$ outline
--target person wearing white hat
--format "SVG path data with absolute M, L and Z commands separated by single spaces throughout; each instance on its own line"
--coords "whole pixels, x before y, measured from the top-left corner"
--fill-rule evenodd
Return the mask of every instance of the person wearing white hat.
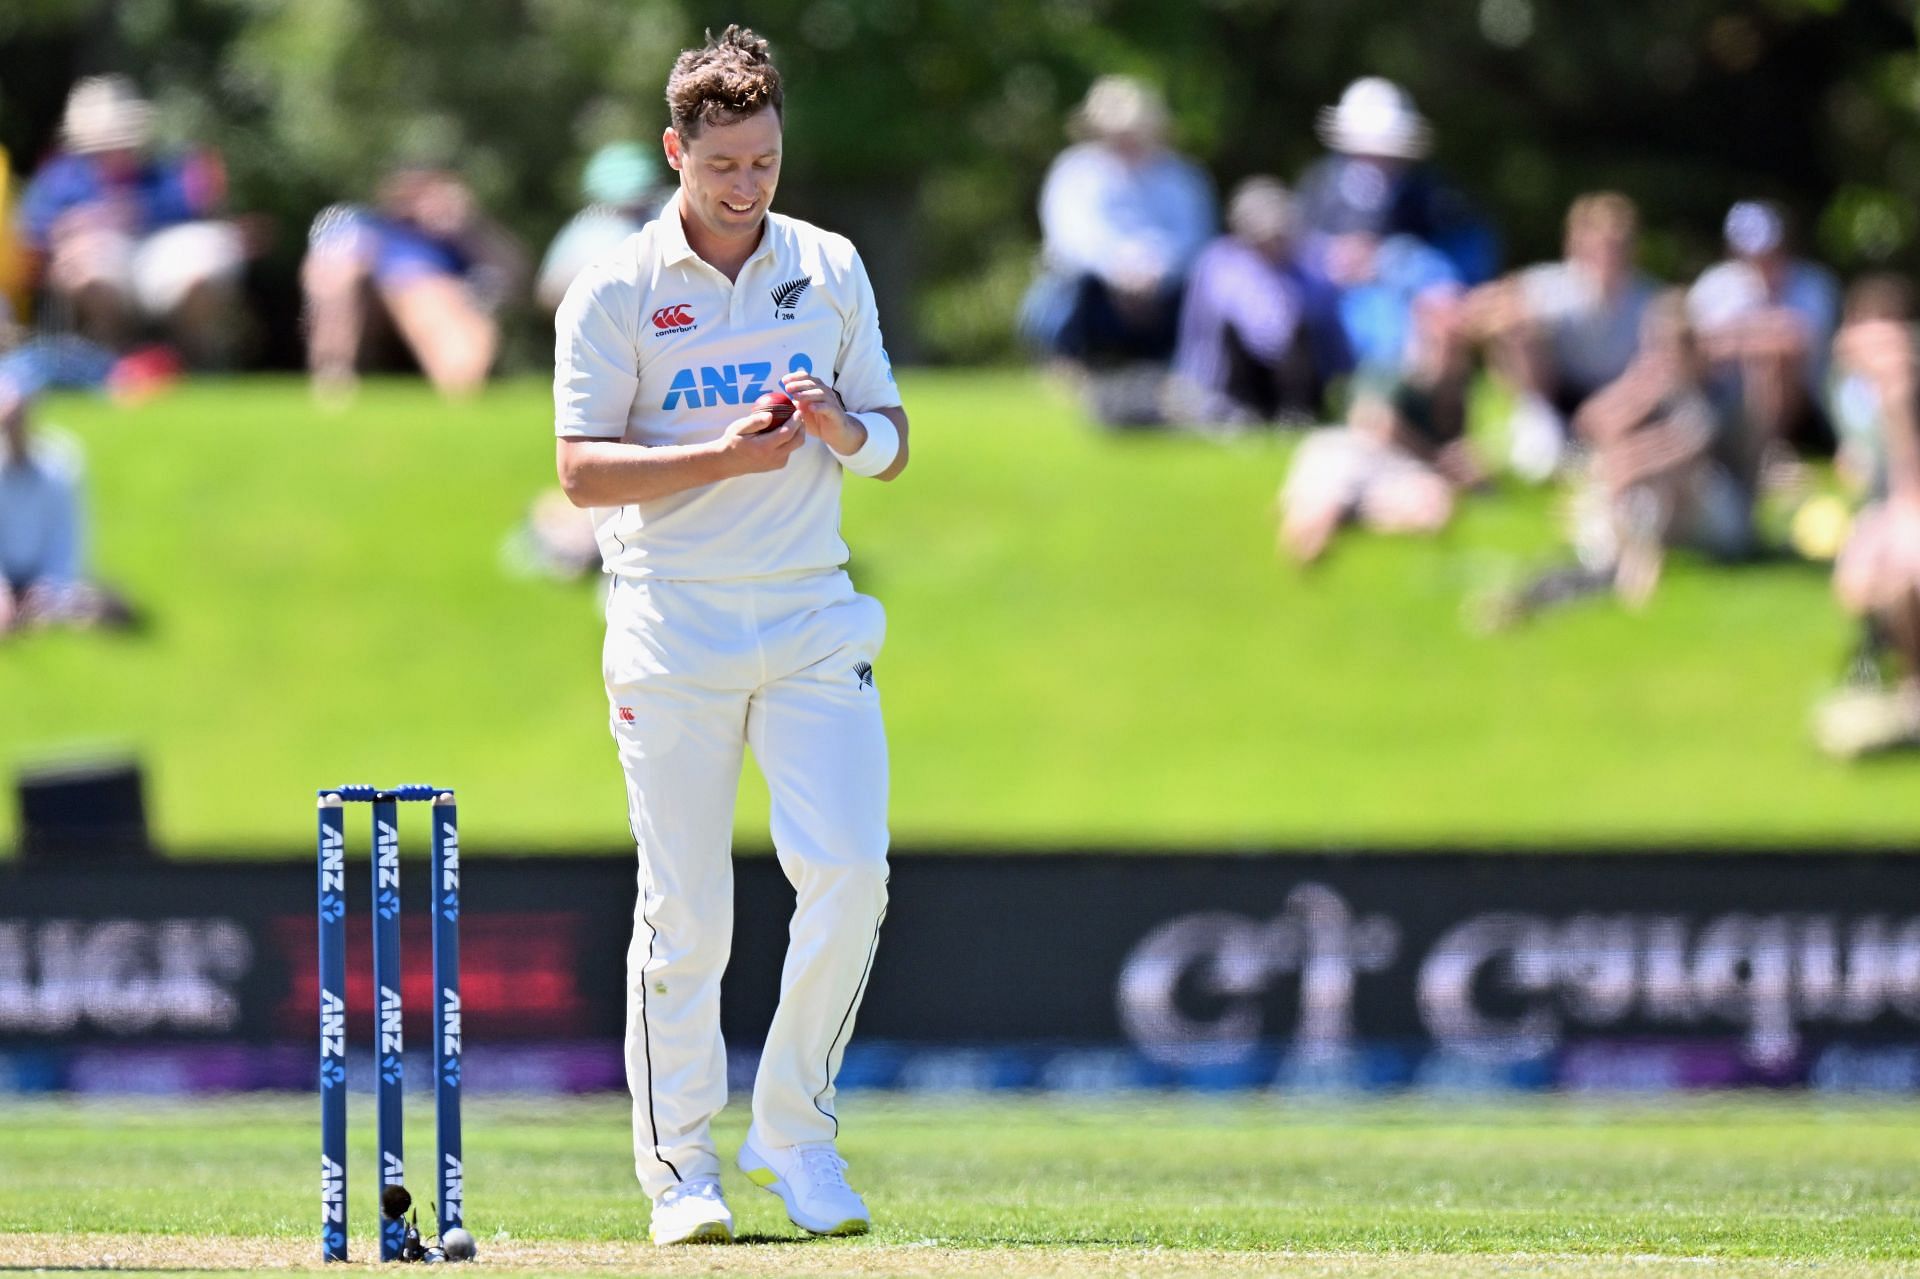
M 1461 279 L 1472 285 L 1490 278 L 1497 264 L 1498 247 L 1492 230 L 1459 193 L 1445 184 L 1425 161 L 1432 150 L 1432 129 L 1402 87 L 1382 77 L 1364 77 L 1347 86 L 1337 105 L 1321 108 L 1316 131 L 1332 153 L 1307 170 L 1299 185 L 1303 229 L 1322 242 L 1353 234 L 1382 238 L 1398 234 L 1412 235 L 1445 253 Z
M 124 76 L 106 75 L 79 80 L 69 96 L 62 127 L 63 148 L 37 172 L 22 201 L 21 221 L 25 242 L 50 292 L 71 308 L 78 332 L 112 349 L 123 349 L 139 338 L 146 323 L 160 320 L 190 357 L 212 365 L 226 362 L 234 339 L 237 284 L 246 258 L 245 240 L 237 225 L 218 216 L 225 193 L 225 173 L 218 159 L 208 151 L 168 157 L 150 154 L 153 110 Z
M 1830 432 L 1821 405 L 1827 377 L 1829 351 L 1839 321 L 1841 296 L 1837 280 L 1828 269 L 1790 254 L 1784 210 L 1769 201 L 1747 200 L 1736 203 L 1724 218 L 1723 233 L 1731 257 L 1704 272 L 1689 291 L 1687 303 L 1713 366 L 1716 389 L 1741 411 L 1762 447 L 1773 449 L 1796 437 L 1822 439 Z
M 1095 81 L 1075 116 L 1074 131 L 1081 139 L 1057 156 L 1044 180 L 1040 201 L 1044 268 L 1022 307 L 1021 328 L 1028 341 L 1047 355 L 1096 368 L 1136 361 L 1164 361 L 1172 352 L 1181 286 L 1191 261 L 1213 233 L 1217 219 L 1211 186 L 1201 167 L 1167 146 L 1168 108 L 1156 89 L 1133 77 L 1112 75 Z

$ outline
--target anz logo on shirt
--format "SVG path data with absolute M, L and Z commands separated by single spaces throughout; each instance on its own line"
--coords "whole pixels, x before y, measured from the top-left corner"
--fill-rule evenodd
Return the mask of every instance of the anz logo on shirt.
M 778 389 L 778 381 L 773 376 L 773 365 L 768 362 L 743 362 L 739 364 L 683 368 L 673 374 L 661 411 L 730 405 L 750 405 L 768 391 Z M 804 353 L 795 353 L 788 362 L 788 372 L 813 372 L 813 361 Z

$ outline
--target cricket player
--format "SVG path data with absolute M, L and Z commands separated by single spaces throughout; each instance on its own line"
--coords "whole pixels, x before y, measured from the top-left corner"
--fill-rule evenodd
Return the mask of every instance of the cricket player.
M 838 523 L 843 476 L 893 479 L 906 467 L 908 425 L 885 352 L 873 292 L 857 252 L 845 238 L 769 211 L 781 170 L 784 95 L 763 39 L 735 25 L 679 56 L 666 87 L 671 119 L 662 143 L 679 191 L 657 219 L 575 280 L 557 313 L 555 393 L 558 474 L 571 501 L 592 511 L 607 572 L 613 575 L 603 667 L 640 867 L 625 1043 L 639 1181 L 653 1201 L 651 1235 L 657 1245 L 732 1239 L 709 1123 L 728 1097 L 718 1000 L 732 932 L 731 812 L 745 745 L 750 745 L 771 791 L 773 842 L 797 898 L 780 993 L 755 1080 L 752 1124 L 737 1161 L 753 1182 L 781 1196 L 791 1221 L 814 1234 L 862 1234 L 870 1217 L 836 1150 L 835 1080 L 873 962 L 886 896 L 888 761 L 873 664 L 885 632 L 881 605 L 852 589 Z M 788 421 L 753 405 L 781 389 L 798 409 Z

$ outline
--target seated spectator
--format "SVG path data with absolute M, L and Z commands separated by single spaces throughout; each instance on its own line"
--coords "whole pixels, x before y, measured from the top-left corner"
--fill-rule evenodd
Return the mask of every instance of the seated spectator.
M 1476 290 L 1472 300 L 1476 325 L 1489 339 L 1491 366 L 1517 399 L 1511 422 L 1511 466 L 1523 479 L 1547 480 L 1563 464 L 1570 439 L 1568 423 L 1588 398 L 1623 375 L 1638 349 L 1643 313 L 1659 287 L 1634 266 L 1638 216 L 1636 206 L 1622 194 L 1603 192 L 1582 196 L 1570 206 L 1565 224 L 1564 260 L 1536 265 Z
M 1323 258 L 1328 280 L 1338 289 L 1337 308 L 1343 335 L 1352 360 L 1362 376 L 1391 374 L 1406 363 L 1414 328 L 1414 302 L 1419 296 L 1433 289 L 1455 290 L 1462 283 L 1452 263 L 1440 252 L 1411 235 L 1394 235 L 1381 239 L 1363 231 L 1340 235 L 1326 246 Z
M 1084 138 L 1057 157 L 1047 173 L 1040 198 L 1044 269 L 1022 304 L 1022 334 L 1042 352 L 1080 365 L 1102 367 L 1130 361 L 1166 361 L 1174 348 L 1179 301 L 1188 265 L 1214 231 L 1215 213 L 1210 184 L 1198 165 L 1167 147 L 1167 108 L 1155 89 L 1127 76 L 1107 76 L 1095 81 L 1077 115 L 1076 130 Z
M 217 158 L 206 151 L 166 157 L 149 154 L 152 109 L 122 76 L 100 76 L 79 81 L 69 97 L 63 123 L 64 148 L 38 171 L 21 201 L 21 231 L 54 303 L 70 308 L 79 335 L 117 352 L 130 347 L 150 320 L 164 322 L 173 341 L 197 364 L 220 365 L 228 362 L 236 335 L 238 286 L 247 250 L 239 227 L 217 216 L 225 194 L 225 174 Z
M 1816 738 L 1825 751 L 1845 758 L 1894 747 L 1920 745 L 1920 406 L 1910 290 L 1900 281 L 1883 277 L 1861 281 L 1849 295 L 1845 322 L 1835 341 L 1836 409 L 1846 467 L 1868 502 L 1856 519 L 1835 563 L 1834 588 L 1843 608 L 1860 619 L 1867 634 L 1848 687 L 1824 701 L 1815 715 Z M 1880 669 L 1889 657 L 1893 678 L 1889 687 Z
M 1431 130 L 1401 86 L 1377 76 L 1353 81 L 1336 106 L 1322 109 L 1318 123 L 1319 135 L 1333 153 L 1311 166 L 1299 183 L 1303 225 L 1310 239 L 1309 249 L 1316 257 L 1329 240 L 1356 233 L 1382 239 L 1398 235 L 1412 236 L 1446 255 L 1457 278 L 1474 285 L 1491 277 L 1497 267 L 1498 245 L 1490 225 L 1424 161 L 1431 149 Z
M 1294 252 L 1295 206 L 1285 187 L 1273 178 L 1256 176 L 1242 183 L 1228 205 L 1228 234 L 1215 240 L 1196 259 L 1186 288 L 1165 411 L 1170 420 L 1223 425 L 1240 425 L 1317 415 L 1328 380 L 1347 370 L 1351 363 L 1332 285 L 1304 271 Z
M 1889 336 L 1914 321 L 1914 297 L 1911 285 L 1899 276 L 1875 275 L 1860 279 L 1847 293 L 1842 322 L 1834 340 L 1826 402 L 1837 440 L 1836 475 L 1856 505 L 1883 501 L 1888 495 L 1887 445 L 1888 425 L 1884 394 L 1888 383 L 1888 363 L 1901 350 Z
M 1631 608 L 1646 604 L 1658 583 L 1668 547 L 1687 546 L 1726 561 L 1746 557 L 1755 547 L 1753 512 L 1759 455 L 1752 436 L 1738 416 L 1723 412 L 1708 392 L 1706 360 L 1689 322 L 1684 294 L 1676 289 L 1659 295 L 1646 307 L 1640 349 L 1621 377 L 1586 401 L 1574 419 L 1575 430 L 1588 449 L 1587 473 L 1573 504 L 1573 542 L 1580 566 L 1549 571 L 1517 591 L 1488 599 L 1483 621 L 1494 626 L 1515 622 L 1546 607 L 1610 589 Z
M 481 214 L 468 187 L 454 173 L 416 167 L 395 172 L 380 185 L 374 208 L 338 204 L 323 211 L 314 224 L 301 276 L 307 309 L 309 365 L 316 393 L 334 402 L 352 395 L 369 323 L 377 316 L 389 321 L 434 386 L 446 396 L 464 396 L 480 389 L 498 352 L 499 330 L 495 312 L 524 281 L 524 255 L 516 240 Z
M 1412 335 L 1402 369 L 1362 376 L 1346 426 L 1316 430 L 1300 445 L 1282 493 L 1281 549 L 1303 564 L 1320 557 L 1340 525 L 1351 520 L 1381 532 L 1434 533 L 1450 522 L 1456 494 L 1485 478 L 1465 438 L 1467 385 L 1472 374 L 1471 347 L 1463 321 L 1464 309 L 1458 286 L 1441 283 L 1418 294 L 1413 307 Z
M 131 620 L 125 605 L 110 593 L 84 577 L 81 467 L 77 447 L 35 433 L 30 422 L 33 394 L 9 378 L 0 377 L 0 636 L 29 627 L 124 625 Z
M 1833 275 L 1822 266 L 1789 255 L 1784 216 L 1778 206 L 1762 201 L 1743 201 L 1729 210 L 1723 230 L 1732 258 L 1705 271 L 1689 293 L 1689 308 L 1713 369 L 1716 390 L 1747 418 L 1771 452 L 1792 441 L 1821 441 L 1829 432 L 1821 411 L 1829 352 L 1838 317 L 1840 289 Z
M 581 270 L 638 231 L 659 212 L 672 190 L 660 185 L 660 167 L 655 152 L 633 142 L 615 142 L 602 147 L 589 158 L 582 175 L 582 194 L 588 205 L 569 221 L 550 244 L 537 275 L 536 298 L 549 314 L 556 310 L 568 287 Z

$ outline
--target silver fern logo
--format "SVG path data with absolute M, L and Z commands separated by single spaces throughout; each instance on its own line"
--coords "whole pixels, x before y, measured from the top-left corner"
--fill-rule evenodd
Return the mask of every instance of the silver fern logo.
M 782 284 L 770 290 L 776 319 L 789 320 L 794 318 L 794 308 L 798 300 L 812 282 L 806 276 Z
M 856 663 L 853 669 L 861 689 L 866 689 L 874 687 L 874 679 L 873 668 L 870 663 L 863 661 Z

